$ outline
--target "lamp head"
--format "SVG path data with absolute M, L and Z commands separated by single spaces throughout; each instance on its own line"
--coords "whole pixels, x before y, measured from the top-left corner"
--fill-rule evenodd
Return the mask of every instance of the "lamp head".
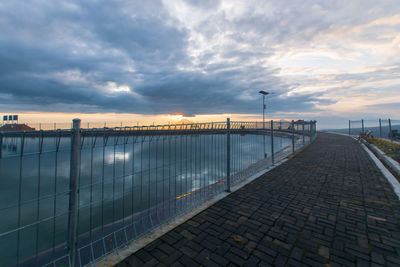
M 270 93 L 262 90 L 258 92 L 261 94 L 266 95 L 267 95 Z

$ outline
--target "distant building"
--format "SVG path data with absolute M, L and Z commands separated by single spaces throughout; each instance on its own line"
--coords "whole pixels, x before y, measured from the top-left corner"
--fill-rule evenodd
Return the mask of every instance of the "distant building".
M 1 127 L 0 128 L 0 132 L 3 131 L 35 131 L 35 128 L 29 127 L 28 125 L 24 124 L 6 124 Z

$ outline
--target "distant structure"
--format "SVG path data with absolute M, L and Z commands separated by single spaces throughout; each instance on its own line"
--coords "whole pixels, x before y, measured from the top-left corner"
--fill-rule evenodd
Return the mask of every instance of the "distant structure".
M 0 128 L 0 132 L 3 131 L 35 131 L 35 128 L 29 127 L 28 125 L 24 124 L 6 124 L 1 127 Z

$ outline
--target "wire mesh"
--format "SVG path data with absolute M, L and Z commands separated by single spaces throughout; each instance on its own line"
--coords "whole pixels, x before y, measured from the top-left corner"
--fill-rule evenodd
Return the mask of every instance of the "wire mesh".
M 400 132 L 400 120 L 386 119 L 367 119 L 365 120 L 364 119 L 357 121 L 349 121 L 349 135 L 358 135 L 362 133 L 367 134 L 370 136 L 384 139 L 388 139 L 395 140 L 400 138 L 399 134 Z
M 233 185 L 273 164 L 272 151 L 277 162 L 310 142 L 315 136 L 315 123 L 300 121 L 294 123 L 287 121 L 275 121 L 271 132 L 271 123 L 253 122 L 232 122 L 228 132 L 226 122 L 172 125 L 81 129 L 78 206 L 77 253 L 76 262 L 71 262 L 68 240 L 68 222 L 72 212 L 69 203 L 71 193 L 70 176 L 73 130 L 62 130 L 1 133 L 0 146 L 0 217 L 7 218 L 0 226 L 0 266 L 21 265 L 84 266 L 90 264 L 158 226 L 195 207 L 227 188 L 227 157 L 230 157 L 230 177 Z M 232 136 L 227 144 L 227 134 Z M 226 153 L 229 144 L 231 154 Z

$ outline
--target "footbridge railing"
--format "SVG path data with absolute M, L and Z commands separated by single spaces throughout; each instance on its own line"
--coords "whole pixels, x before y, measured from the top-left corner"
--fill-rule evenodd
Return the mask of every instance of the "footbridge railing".
M 155 228 L 190 210 L 241 181 L 268 168 L 311 142 L 316 137 L 316 121 L 231 122 L 228 118 L 226 122 L 105 128 L 82 128 L 80 120 L 74 120 L 72 129 L 13 132 L 0 132 L 0 266 L 24 265 L 29 266 L 83 266 L 95 263 L 110 253 L 131 242 Z

